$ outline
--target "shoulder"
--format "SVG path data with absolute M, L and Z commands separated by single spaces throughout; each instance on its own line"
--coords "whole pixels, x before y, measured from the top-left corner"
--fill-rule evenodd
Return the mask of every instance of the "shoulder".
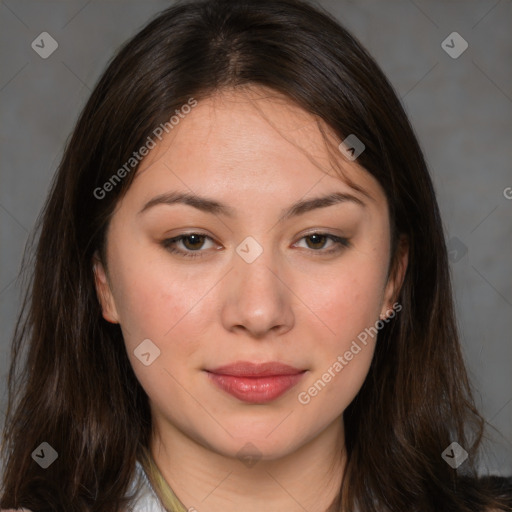
M 148 512 L 165 512 L 165 510 L 159 506 L 157 497 L 148 481 L 144 471 L 140 463 L 137 461 L 132 481 L 129 489 L 128 494 L 137 493 L 131 506 L 130 510 L 134 510 Z M 11 509 L 0 509 L 0 512 L 33 512 L 29 509 L 23 508 Z
M 139 461 L 136 461 L 136 465 L 134 475 L 132 482 L 131 491 L 136 493 L 131 505 L 133 512 L 139 511 L 140 512 L 166 512 L 161 503 L 148 479 L 143 467 Z

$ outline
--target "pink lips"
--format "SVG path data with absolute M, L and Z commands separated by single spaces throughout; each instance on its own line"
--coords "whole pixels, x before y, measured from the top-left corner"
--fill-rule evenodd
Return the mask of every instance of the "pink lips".
M 244 402 L 259 404 L 266 403 L 276 399 L 297 384 L 306 370 L 301 370 L 288 365 L 276 362 L 259 363 L 241 362 L 222 366 L 212 370 L 207 370 L 208 377 L 221 389 Z

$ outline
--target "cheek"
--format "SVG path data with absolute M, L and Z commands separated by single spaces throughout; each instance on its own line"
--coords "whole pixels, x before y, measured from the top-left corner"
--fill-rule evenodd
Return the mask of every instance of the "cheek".
M 208 289 L 206 282 L 197 287 L 188 285 L 182 277 L 172 279 L 166 276 L 164 270 L 155 264 L 139 274 L 136 279 L 127 278 L 121 302 L 122 331 L 128 356 L 137 379 L 153 403 L 158 404 L 159 409 L 165 410 L 169 403 L 169 397 L 173 396 L 173 408 L 181 411 L 190 409 L 190 424 L 195 414 L 200 418 L 203 411 L 190 408 L 190 397 L 182 389 L 193 389 L 197 384 L 191 378 L 197 378 L 196 372 L 191 372 L 192 368 L 199 367 L 200 343 L 205 318 L 208 314 L 205 309 L 209 307 L 208 295 L 202 300 Z M 159 354 L 147 367 L 137 355 L 143 353 L 138 347 L 148 338 L 157 348 L 155 353 Z
M 324 339 L 334 348 L 343 348 L 344 344 L 358 335 L 364 329 L 378 320 L 383 297 L 383 289 L 384 269 L 375 264 L 371 265 L 356 262 L 351 265 L 347 264 L 344 268 L 338 269 L 330 275 L 324 276 L 321 281 L 315 280 L 315 285 L 307 288 L 308 303 L 329 328 Z
M 309 293 L 308 297 L 314 304 L 314 309 L 322 320 L 329 328 L 324 336 L 316 338 L 311 370 L 311 374 L 299 390 L 298 401 L 313 415 L 336 417 L 350 404 L 364 382 L 371 363 L 375 346 L 376 334 L 372 329 L 379 317 L 383 291 L 382 283 L 385 278 L 385 269 L 377 259 L 371 261 L 355 258 L 334 274 L 324 283 L 315 288 L 316 292 Z
M 199 275 L 196 269 L 193 275 L 185 270 L 177 271 L 176 267 L 171 267 L 165 252 L 149 260 L 145 252 L 135 250 L 129 253 L 129 258 L 124 258 L 118 253 L 115 291 L 114 296 L 127 349 L 132 360 L 134 350 L 144 339 L 150 339 L 160 350 L 159 363 L 169 367 L 177 366 L 176 360 L 186 358 L 196 352 L 207 311 L 211 306 L 211 295 L 208 291 L 215 285 L 212 275 Z

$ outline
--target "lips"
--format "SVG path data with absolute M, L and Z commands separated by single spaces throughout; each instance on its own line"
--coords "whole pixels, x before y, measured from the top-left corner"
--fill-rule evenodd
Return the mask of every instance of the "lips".
M 238 399 L 248 403 L 261 404 L 275 400 L 297 384 L 306 371 L 278 362 L 255 363 L 247 362 L 237 362 L 223 366 L 210 370 L 206 370 L 208 376 L 214 384 L 222 390 Z

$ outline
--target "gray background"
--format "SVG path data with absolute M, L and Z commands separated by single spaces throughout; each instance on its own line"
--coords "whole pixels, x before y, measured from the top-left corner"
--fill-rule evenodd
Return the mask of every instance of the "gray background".
M 451 256 L 451 265 L 458 317 L 464 352 L 479 406 L 484 416 L 502 433 L 490 432 L 489 450 L 481 462 L 481 472 L 512 476 L 512 281 L 512 202 L 503 192 L 512 186 L 512 2 L 503 0 L 459 1 L 396 0 L 390 1 L 323 1 L 319 2 L 360 39 L 382 67 L 402 99 L 426 155 L 438 195 Z M 1 411 L 6 410 L 5 380 L 7 375 L 10 341 L 20 301 L 20 287 L 16 279 L 24 245 L 42 206 L 66 140 L 97 79 L 117 47 L 144 25 L 149 18 L 172 3 L 168 1 L 82 0 L 78 1 L 6 0 L 0 4 L 0 59 L 2 72 L 0 79 L 1 132 L 0 211 L 0 332 Z M 44 31 L 50 33 L 60 46 L 48 59 L 42 59 L 31 47 L 32 41 Z M 467 41 L 469 48 L 455 60 L 446 53 L 440 44 L 455 30 Z

